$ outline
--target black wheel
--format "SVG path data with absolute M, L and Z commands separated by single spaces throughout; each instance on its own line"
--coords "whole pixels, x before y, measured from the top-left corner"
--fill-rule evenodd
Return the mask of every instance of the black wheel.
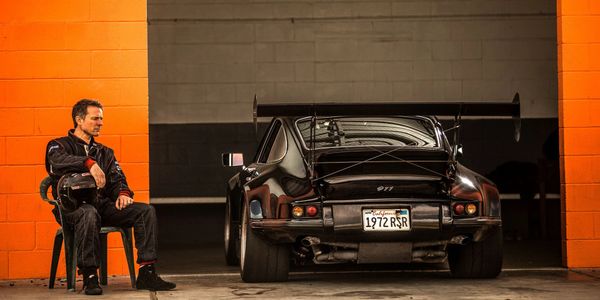
M 449 246 L 448 251 L 448 259 L 450 270 L 453 276 L 459 278 L 495 278 L 500 274 L 502 267 L 503 254 L 502 253 L 502 242 L 503 240 L 501 227 L 492 228 L 489 235 L 485 240 L 478 242 L 473 242 L 464 246 L 456 245 Z
M 242 214 L 240 248 L 240 271 L 243 282 L 265 282 L 286 281 L 288 277 L 290 252 L 288 245 L 273 244 L 263 239 L 253 232 L 249 225 L 248 207 L 244 205 Z
M 239 264 L 239 224 L 238 222 L 233 221 L 232 216 L 232 212 L 231 205 L 229 199 L 226 202 L 226 207 L 224 227 L 224 243 L 225 257 L 227 265 L 233 266 Z

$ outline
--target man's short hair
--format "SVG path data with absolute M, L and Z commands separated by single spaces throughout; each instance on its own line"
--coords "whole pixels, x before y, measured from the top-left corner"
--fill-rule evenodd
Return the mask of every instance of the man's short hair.
M 102 105 L 99 101 L 95 100 L 87 99 L 81 99 L 73 106 L 72 111 L 72 118 L 75 129 L 77 126 L 76 117 L 78 116 L 84 119 L 87 114 L 87 108 L 90 106 L 97 107 L 101 109 L 103 109 Z

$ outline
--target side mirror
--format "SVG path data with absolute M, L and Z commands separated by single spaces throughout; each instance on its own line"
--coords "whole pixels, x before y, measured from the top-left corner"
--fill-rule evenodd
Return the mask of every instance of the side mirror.
M 223 153 L 222 156 L 222 165 L 227 167 L 231 167 L 244 166 L 244 164 L 243 153 Z

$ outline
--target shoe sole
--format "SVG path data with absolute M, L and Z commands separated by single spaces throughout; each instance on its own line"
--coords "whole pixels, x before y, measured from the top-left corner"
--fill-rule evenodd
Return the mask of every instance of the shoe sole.
M 87 295 L 102 295 L 102 291 L 97 292 L 93 291 L 95 292 L 91 292 L 85 291 L 84 293 Z
M 156 289 L 145 287 L 137 287 L 136 285 L 136 289 L 139 290 L 157 291 L 170 291 L 176 288 L 177 287 L 170 288 L 166 289 L 168 288 L 162 289 Z

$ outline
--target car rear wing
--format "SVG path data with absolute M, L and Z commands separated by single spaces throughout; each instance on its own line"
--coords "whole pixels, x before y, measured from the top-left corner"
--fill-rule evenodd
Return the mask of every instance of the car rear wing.
M 520 105 L 519 94 L 515 93 L 512 103 L 488 102 L 407 102 L 385 103 L 323 103 L 301 104 L 288 103 L 282 104 L 254 104 L 254 116 L 259 117 L 292 116 L 378 116 L 405 115 L 465 116 L 506 116 L 520 118 Z
M 457 122 L 456 127 L 458 127 L 461 116 L 504 117 L 512 117 L 515 122 L 515 140 L 519 141 L 520 135 L 520 98 L 518 93 L 516 93 L 511 103 L 501 102 L 407 102 L 385 103 L 322 103 L 297 104 L 291 103 L 270 103 L 258 104 L 255 96 L 254 103 L 253 114 L 255 125 L 257 117 L 296 116 L 378 116 L 411 115 L 453 116 Z

